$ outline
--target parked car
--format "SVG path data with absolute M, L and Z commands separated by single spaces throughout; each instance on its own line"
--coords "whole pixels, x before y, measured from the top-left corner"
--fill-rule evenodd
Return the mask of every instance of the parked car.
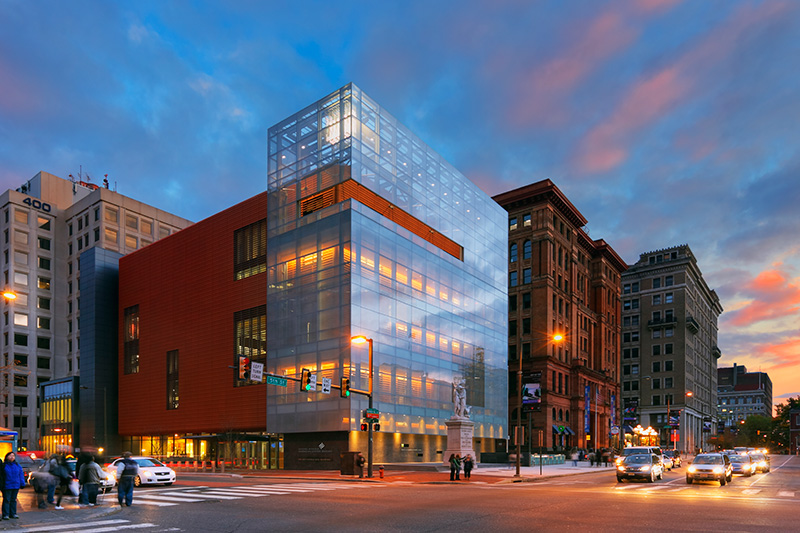
M 687 469 L 686 478 L 687 484 L 691 484 L 696 480 L 716 480 L 720 482 L 720 486 L 724 486 L 727 482 L 732 480 L 732 468 L 730 460 L 727 455 L 716 453 L 703 453 L 696 456 L 694 460 Z
M 672 467 L 677 468 L 681 467 L 682 463 L 682 459 L 679 451 L 675 450 L 665 450 L 663 455 L 670 457 L 672 461 Z
M 134 480 L 134 485 L 138 487 L 143 484 L 157 484 L 172 485 L 176 480 L 176 474 L 174 470 L 168 467 L 155 458 L 143 456 L 134 456 L 130 458 L 138 463 L 139 467 L 139 474 Z M 123 458 L 120 457 L 115 459 L 106 467 L 106 471 L 113 474 L 115 482 L 117 465 Z
M 751 458 L 756 464 L 756 471 L 764 473 L 770 471 L 770 460 L 768 456 L 762 453 L 758 452 L 752 452 L 749 454 Z
M 625 456 L 617 467 L 616 477 L 618 482 L 622 482 L 625 479 L 630 479 L 641 478 L 653 482 L 657 479 L 663 479 L 663 467 L 660 457 L 654 454 L 648 453 L 639 453 Z
M 741 474 L 747 477 L 752 476 L 756 471 L 757 464 L 751 459 L 750 455 L 737 455 L 729 456 L 731 462 L 733 474 Z

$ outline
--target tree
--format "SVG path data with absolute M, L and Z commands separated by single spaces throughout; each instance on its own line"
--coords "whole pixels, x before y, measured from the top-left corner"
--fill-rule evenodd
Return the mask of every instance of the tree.
M 740 427 L 739 435 L 740 434 L 742 445 L 761 448 L 771 445 L 770 438 L 772 434 L 774 424 L 773 419 L 766 416 L 758 415 L 750 415 Z
M 776 415 L 773 421 L 770 440 L 772 449 L 777 452 L 780 449 L 788 450 L 790 446 L 789 419 L 790 410 L 800 409 L 800 397 L 794 398 L 789 397 L 786 401 L 777 405 L 775 409 Z

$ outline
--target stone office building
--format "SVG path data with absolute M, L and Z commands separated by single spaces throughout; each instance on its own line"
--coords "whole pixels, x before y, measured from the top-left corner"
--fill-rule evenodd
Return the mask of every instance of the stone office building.
M 690 452 L 709 448 L 706 440 L 716 426 L 717 410 L 717 361 L 722 354 L 718 346 L 718 318 L 723 310 L 716 292 L 708 287 L 690 247 L 686 244 L 645 253 L 622 275 L 622 389 L 628 426 L 640 425 L 658 430 L 660 444 Z
M 614 438 L 610 436 L 611 426 L 618 424 L 620 352 L 620 275 L 628 266 L 603 239 L 593 240 L 584 230 L 587 220 L 552 181 L 544 180 L 503 194 L 493 197 L 508 213 L 509 263 L 509 335 L 508 340 L 509 402 L 510 424 L 512 428 L 519 423 L 534 437 L 532 445 L 538 447 L 538 432 L 542 431 L 544 447 L 558 450 L 571 447 L 594 448 L 613 445 Z M 524 406 L 520 420 L 518 374 L 520 368 L 523 373 L 523 389 L 537 390 L 540 401 Z M 564 336 L 562 341 L 553 340 L 556 333 Z
M 733 367 L 718 368 L 718 420 L 727 428 L 733 427 L 751 415 L 759 415 L 771 418 L 773 414 L 772 381 L 766 372 L 748 372 L 745 366 L 734 364 Z

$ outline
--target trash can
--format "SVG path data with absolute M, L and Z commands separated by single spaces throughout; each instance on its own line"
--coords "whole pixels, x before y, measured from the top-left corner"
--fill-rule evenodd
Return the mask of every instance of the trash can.
M 342 452 L 340 456 L 341 463 L 341 467 L 340 471 L 341 475 L 358 475 L 360 469 L 357 465 L 357 458 L 360 452 L 356 451 L 348 451 L 346 452 Z

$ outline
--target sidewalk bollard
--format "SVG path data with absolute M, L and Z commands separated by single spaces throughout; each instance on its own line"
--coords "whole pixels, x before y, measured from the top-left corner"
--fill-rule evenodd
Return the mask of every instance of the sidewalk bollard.
M 379 468 L 379 478 L 382 479 L 384 478 L 384 468 L 382 464 Z

